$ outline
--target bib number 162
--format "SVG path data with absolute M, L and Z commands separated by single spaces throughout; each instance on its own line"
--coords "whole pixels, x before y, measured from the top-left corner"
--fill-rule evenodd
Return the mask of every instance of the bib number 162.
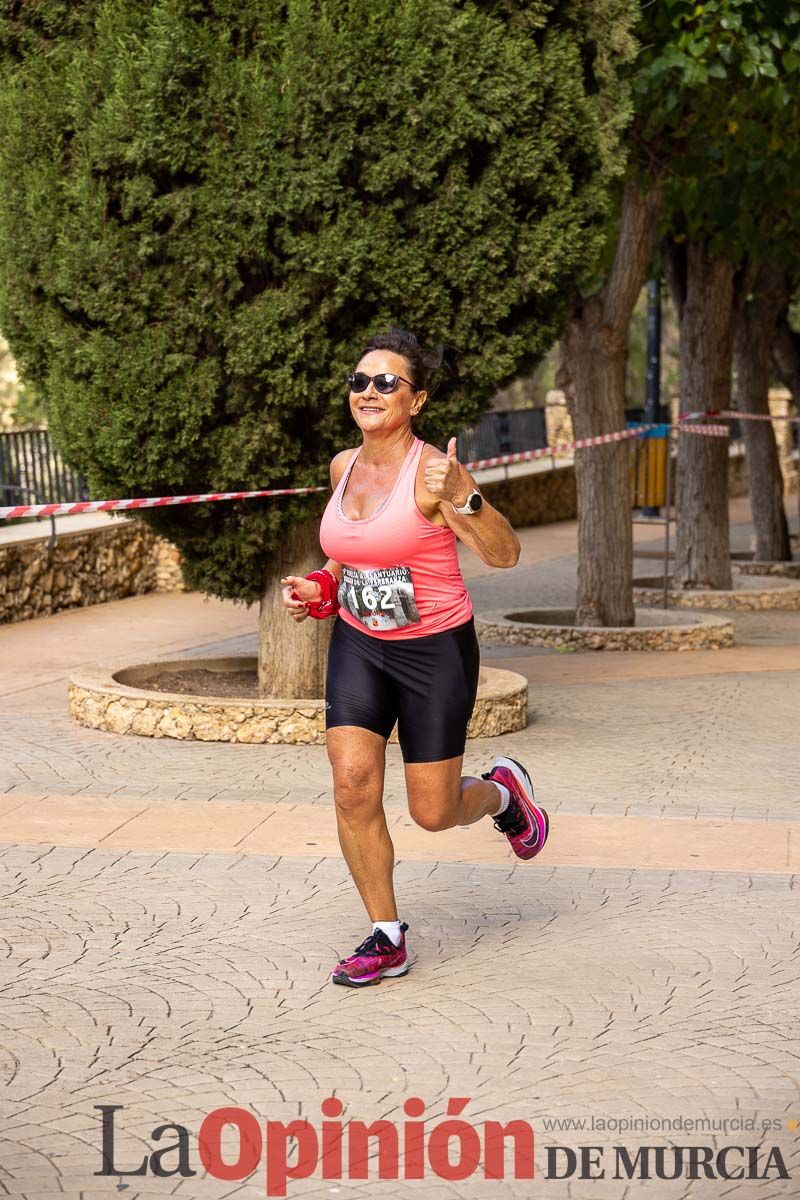
M 361 599 L 363 607 L 374 612 L 379 608 L 384 611 L 389 610 L 394 610 L 396 606 L 391 601 L 392 587 L 387 585 L 379 585 L 377 589 L 368 584 L 361 589 Z M 354 609 L 359 607 L 356 589 L 351 586 L 350 591 Z

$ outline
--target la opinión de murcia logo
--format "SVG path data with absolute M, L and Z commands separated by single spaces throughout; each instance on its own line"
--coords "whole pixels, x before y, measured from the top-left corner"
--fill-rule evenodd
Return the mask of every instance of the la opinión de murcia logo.
M 578 1178 L 596 1180 L 608 1177 L 616 1179 L 719 1179 L 728 1180 L 751 1179 L 768 1179 L 772 1170 L 777 1178 L 786 1179 L 790 1177 L 778 1146 L 726 1146 L 718 1148 L 700 1145 L 640 1146 L 635 1151 L 626 1146 L 616 1145 L 610 1148 L 612 1169 L 606 1170 L 606 1151 L 604 1147 L 582 1146 L 576 1149 L 565 1146 L 547 1146 L 545 1176 L 550 1179 Z
M 528 1120 L 486 1121 L 476 1127 L 462 1117 L 470 1098 L 450 1098 L 444 1120 L 425 1119 L 425 1102 L 412 1096 L 402 1105 L 407 1120 L 340 1121 L 345 1107 L 338 1097 L 329 1097 L 321 1103 L 321 1119 L 317 1127 L 306 1119 L 261 1122 L 251 1113 L 239 1107 L 217 1108 L 204 1117 L 196 1138 L 200 1165 L 210 1176 L 225 1181 L 241 1181 L 263 1168 L 266 1196 L 286 1197 L 288 1182 L 311 1177 L 317 1169 L 322 1180 L 423 1179 L 430 1173 L 448 1181 L 461 1181 L 481 1170 L 485 1180 L 505 1180 L 507 1152 L 513 1162 L 509 1178 L 534 1180 L 534 1131 Z M 695 1179 L 789 1179 L 780 1147 L 759 1145 L 711 1147 L 705 1145 L 613 1147 L 547 1145 L 543 1176 L 548 1179 Z M 115 1159 L 115 1114 L 122 1111 L 122 1105 L 95 1105 L 102 1114 L 102 1168 L 94 1175 L 122 1176 L 191 1177 L 199 1173 L 192 1165 L 190 1131 L 180 1123 L 168 1122 L 153 1128 L 150 1139 L 157 1144 L 170 1135 L 174 1140 L 147 1153 L 136 1167 L 122 1168 Z M 235 1149 L 225 1157 L 222 1143 L 225 1132 Z
M 322 1180 L 367 1180 L 371 1175 L 380 1180 L 423 1179 L 430 1173 L 449 1181 L 464 1180 L 482 1168 L 486 1180 L 504 1180 L 507 1145 L 513 1157 L 513 1178 L 534 1179 L 534 1133 L 529 1121 L 487 1121 L 476 1127 L 461 1117 L 471 1099 L 450 1098 L 446 1118 L 435 1123 L 424 1120 L 425 1101 L 410 1096 L 402 1106 L 408 1121 L 340 1121 L 345 1105 L 335 1096 L 321 1102 L 321 1120 L 317 1126 L 305 1119 L 260 1122 L 253 1114 L 239 1107 L 216 1108 L 205 1117 L 197 1134 L 197 1151 L 201 1165 L 209 1175 L 224 1181 L 240 1181 L 264 1167 L 266 1196 L 286 1197 L 288 1181 L 308 1178 L 319 1168 Z M 108 1176 L 195 1176 L 198 1171 L 191 1166 L 190 1131 L 181 1124 L 168 1122 L 154 1128 L 150 1138 L 158 1144 L 169 1134 L 175 1140 L 143 1157 L 138 1167 L 123 1169 L 115 1159 L 115 1113 L 122 1111 L 122 1105 L 95 1105 L 102 1113 L 102 1169 L 93 1174 Z M 238 1133 L 238 1157 L 232 1162 L 223 1158 L 222 1135 L 229 1125 Z M 377 1155 L 377 1170 L 370 1171 L 370 1155 Z

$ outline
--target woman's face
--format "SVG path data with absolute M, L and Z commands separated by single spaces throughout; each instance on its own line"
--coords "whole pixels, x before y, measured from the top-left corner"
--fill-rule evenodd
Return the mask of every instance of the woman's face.
M 358 393 L 350 392 L 349 400 L 351 413 L 356 424 L 365 433 L 384 433 L 409 428 L 412 416 L 421 408 L 426 398 L 425 391 L 416 391 L 408 382 L 400 381 L 393 392 L 386 394 L 377 391 L 372 378 L 365 391 Z M 356 367 L 356 372 L 363 372 L 373 377 L 382 373 L 392 373 L 410 381 L 411 375 L 409 364 L 403 356 L 390 351 L 371 350 L 360 359 Z

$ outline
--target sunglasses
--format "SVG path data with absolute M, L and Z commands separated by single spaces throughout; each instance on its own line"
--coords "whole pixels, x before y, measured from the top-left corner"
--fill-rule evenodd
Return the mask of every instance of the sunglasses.
M 363 372 L 356 372 L 347 374 L 346 379 L 351 391 L 355 393 L 364 392 L 372 381 L 377 391 L 382 394 L 391 394 L 396 390 L 400 382 L 407 383 L 414 391 L 414 383 L 396 374 L 387 372 L 381 373 L 371 376 Z

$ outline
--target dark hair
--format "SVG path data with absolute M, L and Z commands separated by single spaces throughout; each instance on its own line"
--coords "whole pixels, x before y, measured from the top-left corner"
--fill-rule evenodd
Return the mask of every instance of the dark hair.
M 413 333 L 391 326 L 386 332 L 372 336 L 361 357 L 373 350 L 386 350 L 403 356 L 408 361 L 410 380 L 416 390 L 426 390 L 432 395 L 441 380 L 437 380 L 431 385 L 432 376 L 441 371 L 445 372 L 451 379 L 458 376 L 453 362 L 447 360 L 455 351 L 455 347 L 440 345 L 433 350 L 427 350 L 422 347 Z

